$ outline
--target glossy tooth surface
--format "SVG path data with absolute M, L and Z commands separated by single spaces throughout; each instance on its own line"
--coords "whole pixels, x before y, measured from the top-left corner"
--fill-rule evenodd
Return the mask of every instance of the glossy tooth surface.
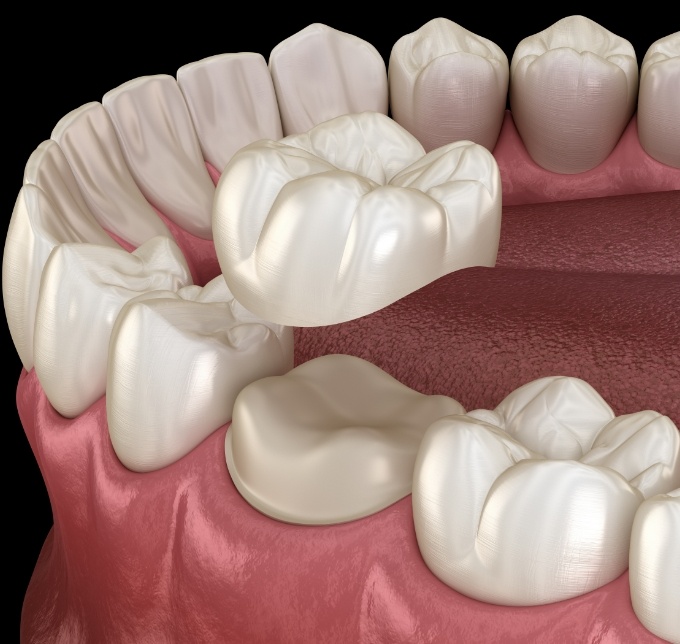
M 501 187 L 498 168 L 491 154 L 482 147 L 464 140 L 425 154 L 416 139 L 388 117 L 374 113 L 342 116 L 314 128 L 309 133 L 275 141 L 256 142 L 238 152 L 225 170 L 217 189 L 213 218 L 216 252 L 225 278 L 236 298 L 257 314 L 281 324 L 316 326 L 342 322 L 376 311 L 445 274 L 467 266 L 495 264 L 500 229 Z
M 211 239 L 211 214 L 214 186 L 207 170 L 185 100 L 174 78 L 165 74 L 134 79 L 105 94 L 102 101 L 112 120 L 129 169 L 141 191 L 149 201 L 169 218 L 190 233 L 204 239 Z
M 638 68 L 634 49 L 630 43 L 583 16 L 570 16 L 559 21 L 547 29 L 521 41 L 516 48 L 511 62 L 510 103 L 514 121 L 530 156 L 540 166 L 551 171 L 566 174 L 583 172 L 595 167 L 605 160 L 617 143 L 635 108 L 638 84 Z
M 680 30 L 658 40 L 650 46 L 643 60 L 641 68 L 637 119 L 638 133 L 641 145 L 649 155 L 661 162 L 680 169 Z
M 632 606 L 638 618 L 646 628 L 656 635 L 674 644 L 680 644 L 680 549 L 680 487 L 666 494 L 660 494 L 646 500 L 639 508 L 632 527 L 630 550 L 629 578 Z
M 220 172 L 238 149 L 259 139 L 279 139 L 283 136 L 279 111 L 273 84 L 266 62 L 259 53 L 236 53 L 215 56 L 185 65 L 177 71 L 177 81 L 185 97 L 205 159 Z
M 341 115 L 366 111 L 388 113 L 388 88 L 385 64 L 379 52 L 369 43 L 355 36 L 334 29 L 322 24 L 314 23 L 280 43 L 271 52 L 269 66 L 276 93 L 285 135 L 302 133 L 323 122 Z
M 427 396 L 408 388 L 371 363 L 352 356 L 335 354 L 314 359 L 279 377 L 263 379 L 248 386 L 239 395 L 234 406 L 234 417 L 225 442 L 227 465 L 236 487 L 248 502 L 263 513 L 283 521 L 305 524 L 328 524 L 353 520 L 379 511 L 410 493 L 415 456 L 424 433 L 432 421 L 447 415 L 465 413 L 460 404 L 447 396 Z
M 284 373 L 293 367 L 293 329 L 265 322 L 246 310 L 234 300 L 222 277 L 218 276 L 204 287 L 188 286 L 176 292 L 158 291 L 140 296 L 126 304 L 117 318 L 111 335 L 107 384 L 107 417 L 112 444 L 121 462 L 132 471 L 149 471 L 159 469 L 183 457 L 212 432 L 230 419 L 235 398 L 244 386 L 260 378 Z
M 35 317 L 42 270 L 53 248 L 59 244 L 69 242 L 87 242 L 120 249 L 101 227 L 85 204 L 69 165 L 58 145 L 53 141 L 45 141 L 32 154 L 25 169 L 24 184 L 18 195 L 11 218 L 5 243 L 2 273 L 3 297 L 8 326 L 18 354 L 27 372 L 33 367 L 33 344 Z
M 649 410 L 609 419 L 611 410 L 589 385 L 575 378 L 545 378 L 529 383 L 509 395 L 495 410 L 473 410 L 467 415 L 444 418 L 434 423 L 425 435 L 416 460 L 413 487 L 413 510 L 417 539 L 424 560 L 436 576 L 456 590 L 478 600 L 505 605 L 537 605 L 559 601 L 590 592 L 621 575 L 628 564 L 629 537 L 636 510 L 647 494 L 672 489 L 680 475 L 677 429 L 668 418 Z M 565 433 L 567 440 L 555 439 Z
M 34 353 L 35 369 L 42 386 L 53 407 L 62 415 L 71 418 L 80 414 L 105 393 L 109 340 L 116 316 L 127 301 L 147 291 L 162 289 L 174 290 L 191 283 L 191 276 L 183 256 L 175 242 L 165 237 L 155 237 L 132 252 L 90 244 L 61 244 L 51 254 L 43 271 L 37 308 L 34 339 Z
M 470 140 L 493 151 L 504 118 L 508 86 L 509 70 L 507 56 L 496 44 L 465 29 L 459 25 L 445 18 L 435 18 L 418 30 L 399 39 L 392 49 L 389 66 L 390 107 L 393 118 L 415 136 L 427 151 L 455 141 Z
M 155 236 L 171 237 L 171 233 L 141 193 L 129 171 L 108 113 L 100 103 L 93 102 L 84 105 L 63 117 L 54 128 L 51 137 L 59 146 L 69 163 L 85 201 L 96 219 L 102 226 L 136 247 Z

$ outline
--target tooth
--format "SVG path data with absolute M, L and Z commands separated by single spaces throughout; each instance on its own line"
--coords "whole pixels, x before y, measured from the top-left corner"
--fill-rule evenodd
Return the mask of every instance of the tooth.
M 110 341 L 107 386 L 107 415 L 111 441 L 120 461 L 129 469 L 140 472 L 155 470 L 170 464 L 187 454 L 212 432 L 230 419 L 235 397 L 244 386 L 257 379 L 286 372 L 293 366 L 293 346 L 292 329 L 272 324 L 258 319 L 235 302 L 222 277 L 218 276 L 205 287 L 189 286 L 176 292 L 156 291 L 136 298 L 125 305 L 115 322 Z
M 146 200 L 130 175 L 109 116 L 100 103 L 93 102 L 84 105 L 63 117 L 52 132 L 51 138 L 58 143 L 74 174 L 83 196 L 93 215 L 101 225 L 135 247 L 156 236 L 166 236 L 171 238 L 171 233 Z
M 674 644 L 680 644 L 680 551 L 680 487 L 666 494 L 660 494 L 646 500 L 639 508 L 633 524 L 631 537 L 629 578 L 632 606 L 640 622 L 652 633 Z
M 495 412 L 501 416 L 503 423 L 501 427 L 510 435 L 531 449 L 544 455 L 548 458 L 567 458 L 577 460 L 590 450 L 601 429 L 615 417 L 612 409 L 590 385 L 579 378 L 552 376 L 529 382 L 511 393 L 496 407 Z
M 588 384 L 576 378 L 554 377 L 530 382 L 509 395 L 494 411 L 476 409 L 463 416 L 454 416 L 434 422 L 423 439 L 414 468 L 413 507 L 416 534 L 423 558 L 437 577 L 461 593 L 480 600 L 505 605 L 536 605 L 559 601 L 590 592 L 622 574 L 628 563 L 629 535 L 635 512 L 647 494 L 667 491 L 680 481 L 680 436 L 670 419 L 650 410 L 613 418 L 612 410 Z
M 67 242 L 87 242 L 116 248 L 120 248 L 98 224 L 83 201 L 65 157 L 54 141 L 44 141 L 32 155 L 27 164 L 24 178 L 25 184 L 18 194 L 8 229 L 3 258 L 2 280 L 4 305 L 10 333 L 24 367 L 28 372 L 33 366 L 33 343 L 35 316 L 42 270 L 53 248 L 59 244 Z
M 245 387 L 236 400 L 232 424 L 225 439 L 225 451 L 229 472 L 238 490 L 250 504 L 265 514 L 283 521 L 305 524 L 327 524 L 348 521 L 377 512 L 410 493 L 414 461 L 420 440 L 430 423 L 443 416 L 465 413 L 460 404 L 447 396 L 425 396 L 405 386 L 371 363 L 349 355 L 327 355 L 301 365 L 283 376 L 266 378 Z
M 620 473 L 625 478 L 647 498 L 680 486 L 680 434 L 676 426 L 668 417 L 651 410 L 647 410 L 618 417 L 609 422 L 598 435 L 590 451 L 580 459 L 583 463 L 608 467 Z
M 204 239 L 211 239 L 211 214 L 214 186 L 206 168 L 186 103 L 174 78 L 165 74 L 134 79 L 105 94 L 102 101 L 112 120 L 129 169 L 146 198 L 170 219 L 190 233 Z
M 510 101 L 514 121 L 530 156 L 537 164 L 550 171 L 567 174 L 579 173 L 592 169 L 606 159 L 617 143 L 632 115 L 637 95 L 638 71 L 635 51 L 630 43 L 583 16 L 570 16 L 559 21 L 547 29 L 521 41 L 516 48 L 511 62 Z
M 638 133 L 641 145 L 648 154 L 657 160 L 670 166 L 680 168 L 680 100 L 678 96 L 680 92 L 680 30 L 658 40 L 650 46 L 643 60 L 641 68 L 637 118 Z
M 205 159 L 221 173 L 237 149 L 259 139 L 279 139 L 283 136 L 277 101 L 271 76 L 264 58 L 258 53 L 238 53 L 214 56 L 181 67 L 177 73 L 177 81 L 185 97 Z
M 453 270 L 474 265 L 494 265 L 497 251 L 501 210 L 501 186 L 497 164 L 489 151 L 470 142 L 456 142 L 425 155 L 415 139 L 388 117 L 374 113 L 340 116 L 304 134 L 275 142 L 257 142 L 239 151 L 224 171 L 216 193 L 213 223 L 216 251 L 223 274 L 235 297 L 252 312 L 280 324 L 311 326 L 334 324 L 372 313 Z
M 105 393 L 108 349 L 111 330 L 117 315 L 126 302 L 146 291 L 160 289 L 175 290 L 191 282 L 189 270 L 177 244 L 166 237 L 155 237 L 132 252 L 89 244 L 63 244 L 54 249 L 45 265 L 42 277 L 37 308 L 34 339 L 34 357 L 36 373 L 51 404 L 61 415 L 71 418 L 80 414 Z
M 446 18 L 435 18 L 418 30 L 399 39 L 392 49 L 389 64 L 389 91 L 392 117 L 416 137 L 428 151 L 454 141 L 470 140 L 492 150 L 499 135 L 505 112 L 509 74 L 508 61 L 504 52 L 493 42 L 477 35 Z
M 378 51 L 369 43 L 357 37 L 334 29 L 316 22 L 278 44 L 270 54 L 269 66 L 276 93 L 285 135 L 302 133 L 323 122 L 341 115 L 366 111 L 380 112 L 387 115 L 388 107 L 388 89 L 385 63 Z

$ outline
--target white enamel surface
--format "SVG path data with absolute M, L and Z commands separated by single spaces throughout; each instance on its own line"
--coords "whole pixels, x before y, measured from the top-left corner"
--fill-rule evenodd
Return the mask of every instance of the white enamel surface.
M 415 465 L 413 487 L 413 511 L 417 539 L 424 560 L 435 575 L 457 591 L 479 600 L 502 605 L 537 605 L 559 601 L 587 593 L 617 578 L 627 568 L 630 533 L 636 510 L 647 494 L 673 489 L 680 477 L 678 429 L 668 418 L 649 410 L 607 420 L 608 407 L 594 390 L 578 379 L 557 378 L 534 381 L 512 393 L 494 411 L 475 410 L 466 415 L 443 418 L 432 425 L 423 439 Z M 565 433 L 566 441 L 555 438 Z
M 251 505 L 268 516 L 287 522 L 305 524 L 326 524 L 343 522 L 366 516 L 385 508 L 410 493 L 415 456 L 422 437 L 430 423 L 444 415 L 465 413 L 460 404 L 447 396 L 426 396 L 408 388 L 371 363 L 349 355 L 328 355 L 307 362 L 281 377 L 263 379 L 246 387 L 236 399 L 232 424 L 226 436 L 225 449 L 228 469 L 237 489 Z
M 649 155 L 661 162 L 680 169 L 680 30 L 658 40 L 650 46 L 643 60 L 641 68 L 637 119 L 638 133 L 641 145 Z
M 656 635 L 674 644 L 680 644 L 680 487 L 666 494 L 660 494 L 646 500 L 640 507 L 635 517 L 632 529 L 630 549 L 629 580 L 632 604 L 637 617 L 646 628 Z
M 389 83 L 391 116 L 416 137 L 427 151 L 455 141 L 470 140 L 493 151 L 505 114 L 509 75 L 508 60 L 501 48 L 491 41 L 475 34 L 445 18 L 436 18 L 414 32 L 399 39 L 392 49 L 389 65 Z
M 105 393 L 109 341 L 113 324 L 122 306 L 129 300 L 147 291 L 161 289 L 176 290 L 192 282 L 185 260 L 175 242 L 165 237 L 155 237 L 132 252 L 89 244 L 61 244 L 51 253 L 43 272 L 36 315 L 34 342 L 35 369 L 41 384 L 52 405 L 61 415 L 71 418 L 80 414 Z
M 260 378 L 285 373 L 293 366 L 293 330 L 260 320 L 234 301 L 222 277 L 218 276 L 204 287 L 188 286 L 176 292 L 158 291 L 137 297 L 124 306 L 115 323 L 110 342 L 106 400 L 109 431 L 114 450 L 123 464 L 133 471 L 152 471 L 166 466 L 187 454 L 214 430 L 230 420 L 235 398 L 244 386 Z
M 630 43 L 583 16 L 570 16 L 557 22 L 547 29 L 524 39 L 517 45 L 511 63 L 510 104 L 514 121 L 530 156 L 537 164 L 550 171 L 567 174 L 583 172 L 595 167 L 605 160 L 617 143 L 635 108 L 638 85 L 638 68 L 634 49 Z
M 166 216 L 187 231 L 203 239 L 211 239 L 211 211 L 214 187 L 207 170 L 185 100 L 174 78 L 165 74 L 134 79 L 106 93 L 102 101 L 113 122 L 127 165 L 144 196 Z
M 339 117 L 314 128 L 310 133 L 287 138 L 279 142 L 261 141 L 246 147 L 235 155 L 219 181 L 215 200 L 213 228 L 217 255 L 223 274 L 235 297 L 256 314 L 281 324 L 312 326 L 339 323 L 376 311 L 448 273 L 467 266 L 495 264 L 500 231 L 501 185 L 497 164 L 488 150 L 465 140 L 425 154 L 417 140 L 388 117 L 373 112 Z
M 275 89 L 285 135 L 302 133 L 323 122 L 344 114 L 372 111 L 387 114 L 388 106 L 388 88 L 385 64 L 379 52 L 369 43 L 357 37 L 316 22 L 278 44 L 270 53 L 269 66 Z
M 5 243 L 2 274 L 4 307 L 12 339 L 25 369 L 30 370 L 33 366 L 33 342 L 35 317 L 42 270 L 53 248 L 58 244 L 70 242 L 84 242 L 120 248 L 107 234 L 95 219 L 84 202 L 68 163 L 55 141 L 45 141 L 32 154 L 25 169 L 24 186 L 19 193 L 11 218 Z
M 171 233 L 141 193 L 129 171 L 118 142 L 113 125 L 107 112 L 100 103 L 93 102 L 84 105 L 63 117 L 54 128 L 51 138 L 58 143 L 72 170 L 84 199 L 97 221 L 105 228 L 136 247 L 155 236 L 171 237 Z
M 260 139 L 279 139 L 283 136 L 279 111 L 273 84 L 266 62 L 260 53 L 239 53 L 218 55 L 185 65 L 177 71 L 177 80 L 186 100 L 205 160 L 221 172 L 236 151 L 247 144 Z

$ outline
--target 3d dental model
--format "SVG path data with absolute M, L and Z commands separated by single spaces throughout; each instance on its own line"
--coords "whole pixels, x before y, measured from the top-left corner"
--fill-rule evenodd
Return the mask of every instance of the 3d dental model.
M 678 33 L 653 44 L 640 77 L 640 141 L 630 115 L 636 98 L 626 43 L 583 17 L 572 17 L 522 43 L 513 61 L 510 89 L 519 127 L 504 109 L 507 60 L 493 43 L 441 18 L 395 44 L 388 74 L 376 49 L 354 36 L 315 24 L 280 43 L 267 63 L 256 53 L 228 54 L 185 65 L 176 75 L 135 78 L 65 117 L 30 159 L 9 228 L 3 262 L 3 292 L 9 328 L 24 366 L 17 397 L 20 416 L 48 487 L 55 520 L 26 596 L 21 634 L 26 641 L 279 641 L 283 642 L 590 641 L 680 642 L 679 575 L 680 395 L 678 222 L 680 168 L 667 141 L 677 136 L 678 104 L 665 98 L 676 85 Z M 599 97 L 615 117 L 603 122 L 582 112 L 589 95 L 575 92 L 564 100 L 574 135 L 560 176 L 536 164 L 555 162 L 550 131 L 532 124 L 556 123 L 531 76 L 563 60 L 561 84 L 571 91 L 586 79 L 607 89 Z M 540 219 L 577 221 L 573 203 L 542 203 L 596 196 L 577 209 L 606 223 L 609 243 L 623 259 L 613 267 L 568 234 L 546 251 Z M 469 72 L 480 84 L 452 83 Z

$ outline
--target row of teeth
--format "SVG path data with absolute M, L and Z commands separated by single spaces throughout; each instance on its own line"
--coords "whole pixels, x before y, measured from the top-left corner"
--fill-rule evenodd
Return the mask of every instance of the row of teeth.
M 147 471 L 173 463 L 231 417 L 235 398 L 247 383 L 291 370 L 293 355 L 291 325 L 331 324 L 369 313 L 459 267 L 494 264 L 498 242 L 501 200 L 499 171 L 489 152 L 498 136 L 509 78 L 507 60 L 495 45 L 441 18 L 397 42 L 392 53 L 388 80 L 381 57 L 366 41 L 316 24 L 280 44 L 272 53 L 269 68 L 258 54 L 227 54 L 181 67 L 177 81 L 165 75 L 134 80 L 66 116 L 29 160 L 8 233 L 3 263 L 3 296 L 10 330 L 25 369 L 34 367 L 52 405 L 64 416 L 75 417 L 106 392 L 111 441 L 121 461 L 132 470 Z M 559 85 L 577 87 L 564 119 L 573 119 L 568 142 L 581 151 L 561 155 L 569 164 L 558 171 L 575 173 L 602 161 L 611 151 L 634 108 L 638 66 L 628 60 L 624 42 L 583 17 L 572 17 L 521 43 L 513 57 L 511 91 L 513 114 L 530 154 L 547 168 L 554 133 L 519 124 L 541 116 L 530 111 L 542 102 L 530 76 L 555 64 L 562 70 Z M 668 98 L 677 87 L 679 33 L 653 44 L 642 66 L 639 117 L 641 144 L 656 159 L 679 168 L 677 103 Z M 202 288 L 193 284 L 189 267 L 155 208 L 193 235 L 208 240 L 214 231 L 222 275 Z M 597 97 L 608 82 L 605 124 L 578 108 L 589 101 L 579 90 L 580 67 L 594 61 L 606 70 L 590 76 Z M 335 235 L 315 235 L 329 226 L 313 216 L 321 207 L 334 213 Z M 486 79 L 484 88 L 454 85 L 467 75 Z M 566 76 L 569 64 L 551 62 L 551 56 L 575 57 L 576 75 Z M 524 45 L 533 57 L 539 47 L 549 50 L 529 65 L 522 63 Z M 494 107 L 485 113 L 466 109 L 481 102 Z M 376 221 L 359 216 L 367 202 Z M 387 118 L 388 87 L 394 122 Z M 659 95 L 642 107 L 652 87 Z M 224 173 L 215 195 L 214 183 L 221 169 Z M 451 114 L 467 115 L 453 125 Z M 546 117 L 556 106 L 543 103 Z M 463 413 L 462 407 L 437 416 Z M 351 111 L 368 113 L 334 118 Z
M 371 363 L 348 355 L 329 355 L 309 361 L 282 376 L 264 378 L 245 387 L 235 401 L 232 423 L 225 440 L 227 466 L 238 490 L 251 505 L 273 518 L 293 523 L 326 525 L 360 518 L 383 509 L 412 492 L 414 521 L 418 544 L 426 564 L 444 583 L 475 599 L 501 605 L 537 605 L 568 599 L 591 591 L 619 577 L 631 563 L 631 587 L 637 612 L 664 632 L 680 636 L 680 619 L 671 605 L 680 595 L 677 539 L 680 517 L 680 433 L 669 418 L 649 410 L 617 417 L 592 386 L 577 378 L 549 377 L 530 382 L 508 395 L 494 410 L 465 411 L 457 401 L 445 396 L 429 396 L 414 392 Z

